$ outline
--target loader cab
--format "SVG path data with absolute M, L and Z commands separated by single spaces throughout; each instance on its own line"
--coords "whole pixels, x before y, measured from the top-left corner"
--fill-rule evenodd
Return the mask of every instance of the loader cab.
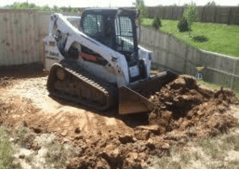
M 81 18 L 80 26 L 80 30 L 82 31 L 87 35 L 101 43 L 114 50 L 124 55 L 125 56 L 129 66 L 137 65 L 138 59 L 138 49 L 136 27 L 135 21 L 137 13 L 133 10 L 125 9 L 89 9 L 84 11 Z

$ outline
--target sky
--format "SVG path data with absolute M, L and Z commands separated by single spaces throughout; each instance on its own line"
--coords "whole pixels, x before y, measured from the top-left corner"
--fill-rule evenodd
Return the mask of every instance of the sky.
M 72 7 L 128 7 L 133 6 L 132 3 L 136 1 L 134 0 L 28 0 L 29 3 L 34 3 L 39 6 L 42 6 L 47 5 L 51 7 L 55 5 L 59 7 L 63 7 L 63 6 L 67 7 L 71 6 Z M 183 5 L 192 1 L 196 3 L 196 5 L 200 6 L 204 6 L 208 2 L 213 0 L 145 0 L 144 1 L 146 6 L 153 6 L 162 5 L 164 6 L 177 4 L 178 5 Z M 224 6 L 235 6 L 239 5 L 239 0 L 214 0 L 215 1 L 217 5 Z M 4 6 L 13 4 L 15 2 L 27 2 L 27 0 L 0 0 L 0 6 Z

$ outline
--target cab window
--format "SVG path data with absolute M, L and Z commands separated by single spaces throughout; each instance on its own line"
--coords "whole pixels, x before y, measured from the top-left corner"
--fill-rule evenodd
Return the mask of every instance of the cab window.
M 88 15 L 84 18 L 83 27 L 85 33 L 90 36 L 96 36 L 102 32 L 102 15 L 98 15 L 90 14 Z

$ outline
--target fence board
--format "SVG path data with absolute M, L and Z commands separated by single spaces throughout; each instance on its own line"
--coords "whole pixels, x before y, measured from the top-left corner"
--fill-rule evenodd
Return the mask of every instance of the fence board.
M 31 13 L 32 26 L 32 30 L 31 30 L 33 38 L 32 37 L 32 42 L 34 47 L 32 49 L 34 53 L 33 61 L 35 61 L 39 60 L 39 48 L 37 48 L 41 45 L 39 44 L 37 44 L 37 40 L 38 34 L 36 24 L 36 20 L 37 22 L 35 15 L 36 15 L 35 11 L 34 13 Z
M 7 22 L 6 26 L 7 34 L 7 47 L 6 45 L 7 53 L 7 57 L 9 57 L 10 58 L 8 64 L 9 65 L 14 64 L 13 59 L 14 61 L 13 50 L 13 45 L 12 30 L 12 24 L 11 17 L 11 13 L 6 13 Z
M 232 17 L 230 18 L 231 20 L 230 24 L 234 24 L 232 23 L 239 25 L 239 7 L 233 7 L 231 8 L 232 12 Z
M 16 24 L 17 26 L 17 20 L 16 13 L 12 13 L 11 16 L 11 25 L 12 39 L 13 49 L 12 47 L 13 53 L 13 58 L 12 63 L 15 64 L 19 64 L 17 63 L 21 60 L 17 60 L 19 59 L 18 44 L 18 38 L 17 29 Z M 21 65 L 21 62 L 20 63 Z
M 3 25 L 1 26 L 0 27 L 0 48 L 1 54 L 2 56 L 6 56 L 5 53 L 5 42 L 6 44 L 5 39 L 5 28 L 4 24 L 5 26 L 4 14 L 2 13 L 0 13 L 0 25 Z M 0 64 L 1 64 L 5 65 L 7 60 L 6 61 L 6 57 L 0 57 Z
M 40 33 L 39 26 L 39 22 L 38 15 L 39 17 L 38 13 L 34 15 L 35 27 L 35 33 L 36 35 L 35 42 L 37 45 L 35 46 L 37 53 L 38 51 L 37 56 L 38 56 L 37 60 L 41 60 L 42 54 L 41 55 L 42 50 L 41 49 L 41 45 L 42 41 L 40 39 Z
M 172 17 L 173 19 L 177 19 L 177 6 L 173 6 L 172 9 Z
M 179 13 L 178 18 L 179 20 L 182 16 L 184 11 L 184 7 L 179 7 Z
M 21 23 L 22 27 L 21 29 L 22 31 L 22 40 L 21 38 L 22 47 L 23 63 L 27 63 L 27 56 L 26 58 L 27 54 L 27 45 L 26 30 L 26 22 L 27 22 L 25 14 L 22 12 L 21 15 L 21 21 L 22 25 Z
M 33 16 L 32 12 L 29 12 L 29 26 L 30 24 L 29 30 L 30 34 L 30 38 L 29 40 L 31 45 L 30 50 L 30 51 L 32 54 L 30 55 L 30 59 L 32 60 L 36 60 L 34 59 L 36 55 L 36 53 L 34 49 L 35 45 L 34 40 L 34 23 L 33 18 L 32 14 Z
M 26 23 L 25 21 L 26 30 L 25 28 L 26 40 L 26 47 L 27 45 L 26 53 L 26 57 L 25 55 L 26 59 L 26 63 L 29 63 L 31 60 L 31 47 L 32 45 L 30 41 L 31 40 L 30 33 L 31 26 L 30 25 L 30 19 L 29 14 L 27 14 L 25 15 Z
M 22 46 L 21 39 L 22 41 L 21 30 L 21 22 L 20 13 L 16 13 L 18 14 L 13 14 L 15 15 L 14 28 L 16 30 L 14 30 L 16 34 L 16 47 L 15 51 L 17 52 L 15 60 L 15 64 L 23 64 L 23 59 L 21 59 L 25 56 L 24 55 L 23 56 L 21 52 L 22 50 Z
M 2 27 L 3 31 L 2 29 L 3 34 L 0 35 L 1 36 L 3 41 L 1 42 L 5 42 L 3 44 L 3 49 L 4 47 L 3 53 L 0 54 L 2 55 L 1 58 L 4 58 L 5 62 L 1 64 L 4 65 L 8 65 L 9 59 L 7 55 L 7 46 L 8 42 L 7 35 L 7 17 L 5 13 L 1 13 L 1 14 L 3 17 L 3 21 L 1 25 L 5 25 L 3 26 Z
M 24 55 L 22 55 L 22 41 L 21 43 L 22 39 L 22 34 L 21 29 L 22 25 L 21 20 L 21 12 L 17 14 L 15 14 L 15 18 L 14 27 L 16 29 L 15 31 L 17 35 L 16 38 L 16 51 L 18 51 L 17 56 L 16 62 L 19 63 L 23 64 L 23 59 Z

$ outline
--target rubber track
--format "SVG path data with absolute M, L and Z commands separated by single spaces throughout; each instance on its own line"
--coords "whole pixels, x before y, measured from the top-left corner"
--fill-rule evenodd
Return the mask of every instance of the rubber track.
M 58 90 L 54 90 L 54 83 L 57 79 L 55 73 L 54 75 L 54 70 L 51 69 L 48 79 L 47 86 L 49 93 L 57 97 L 58 97 L 71 101 L 76 102 L 101 111 L 106 110 L 111 106 L 117 101 L 117 89 L 114 85 L 107 82 L 93 75 L 82 68 L 74 62 L 63 62 L 61 63 L 57 63 L 52 66 L 53 69 L 57 67 L 60 67 L 73 76 L 83 81 L 89 86 L 103 93 L 106 98 L 105 97 L 106 103 L 106 104 L 102 106 L 100 106 L 89 100 L 81 99 L 80 96 L 77 100 L 76 97 L 70 96 L 68 96 L 72 94 L 66 94 L 65 92 L 61 92 Z

